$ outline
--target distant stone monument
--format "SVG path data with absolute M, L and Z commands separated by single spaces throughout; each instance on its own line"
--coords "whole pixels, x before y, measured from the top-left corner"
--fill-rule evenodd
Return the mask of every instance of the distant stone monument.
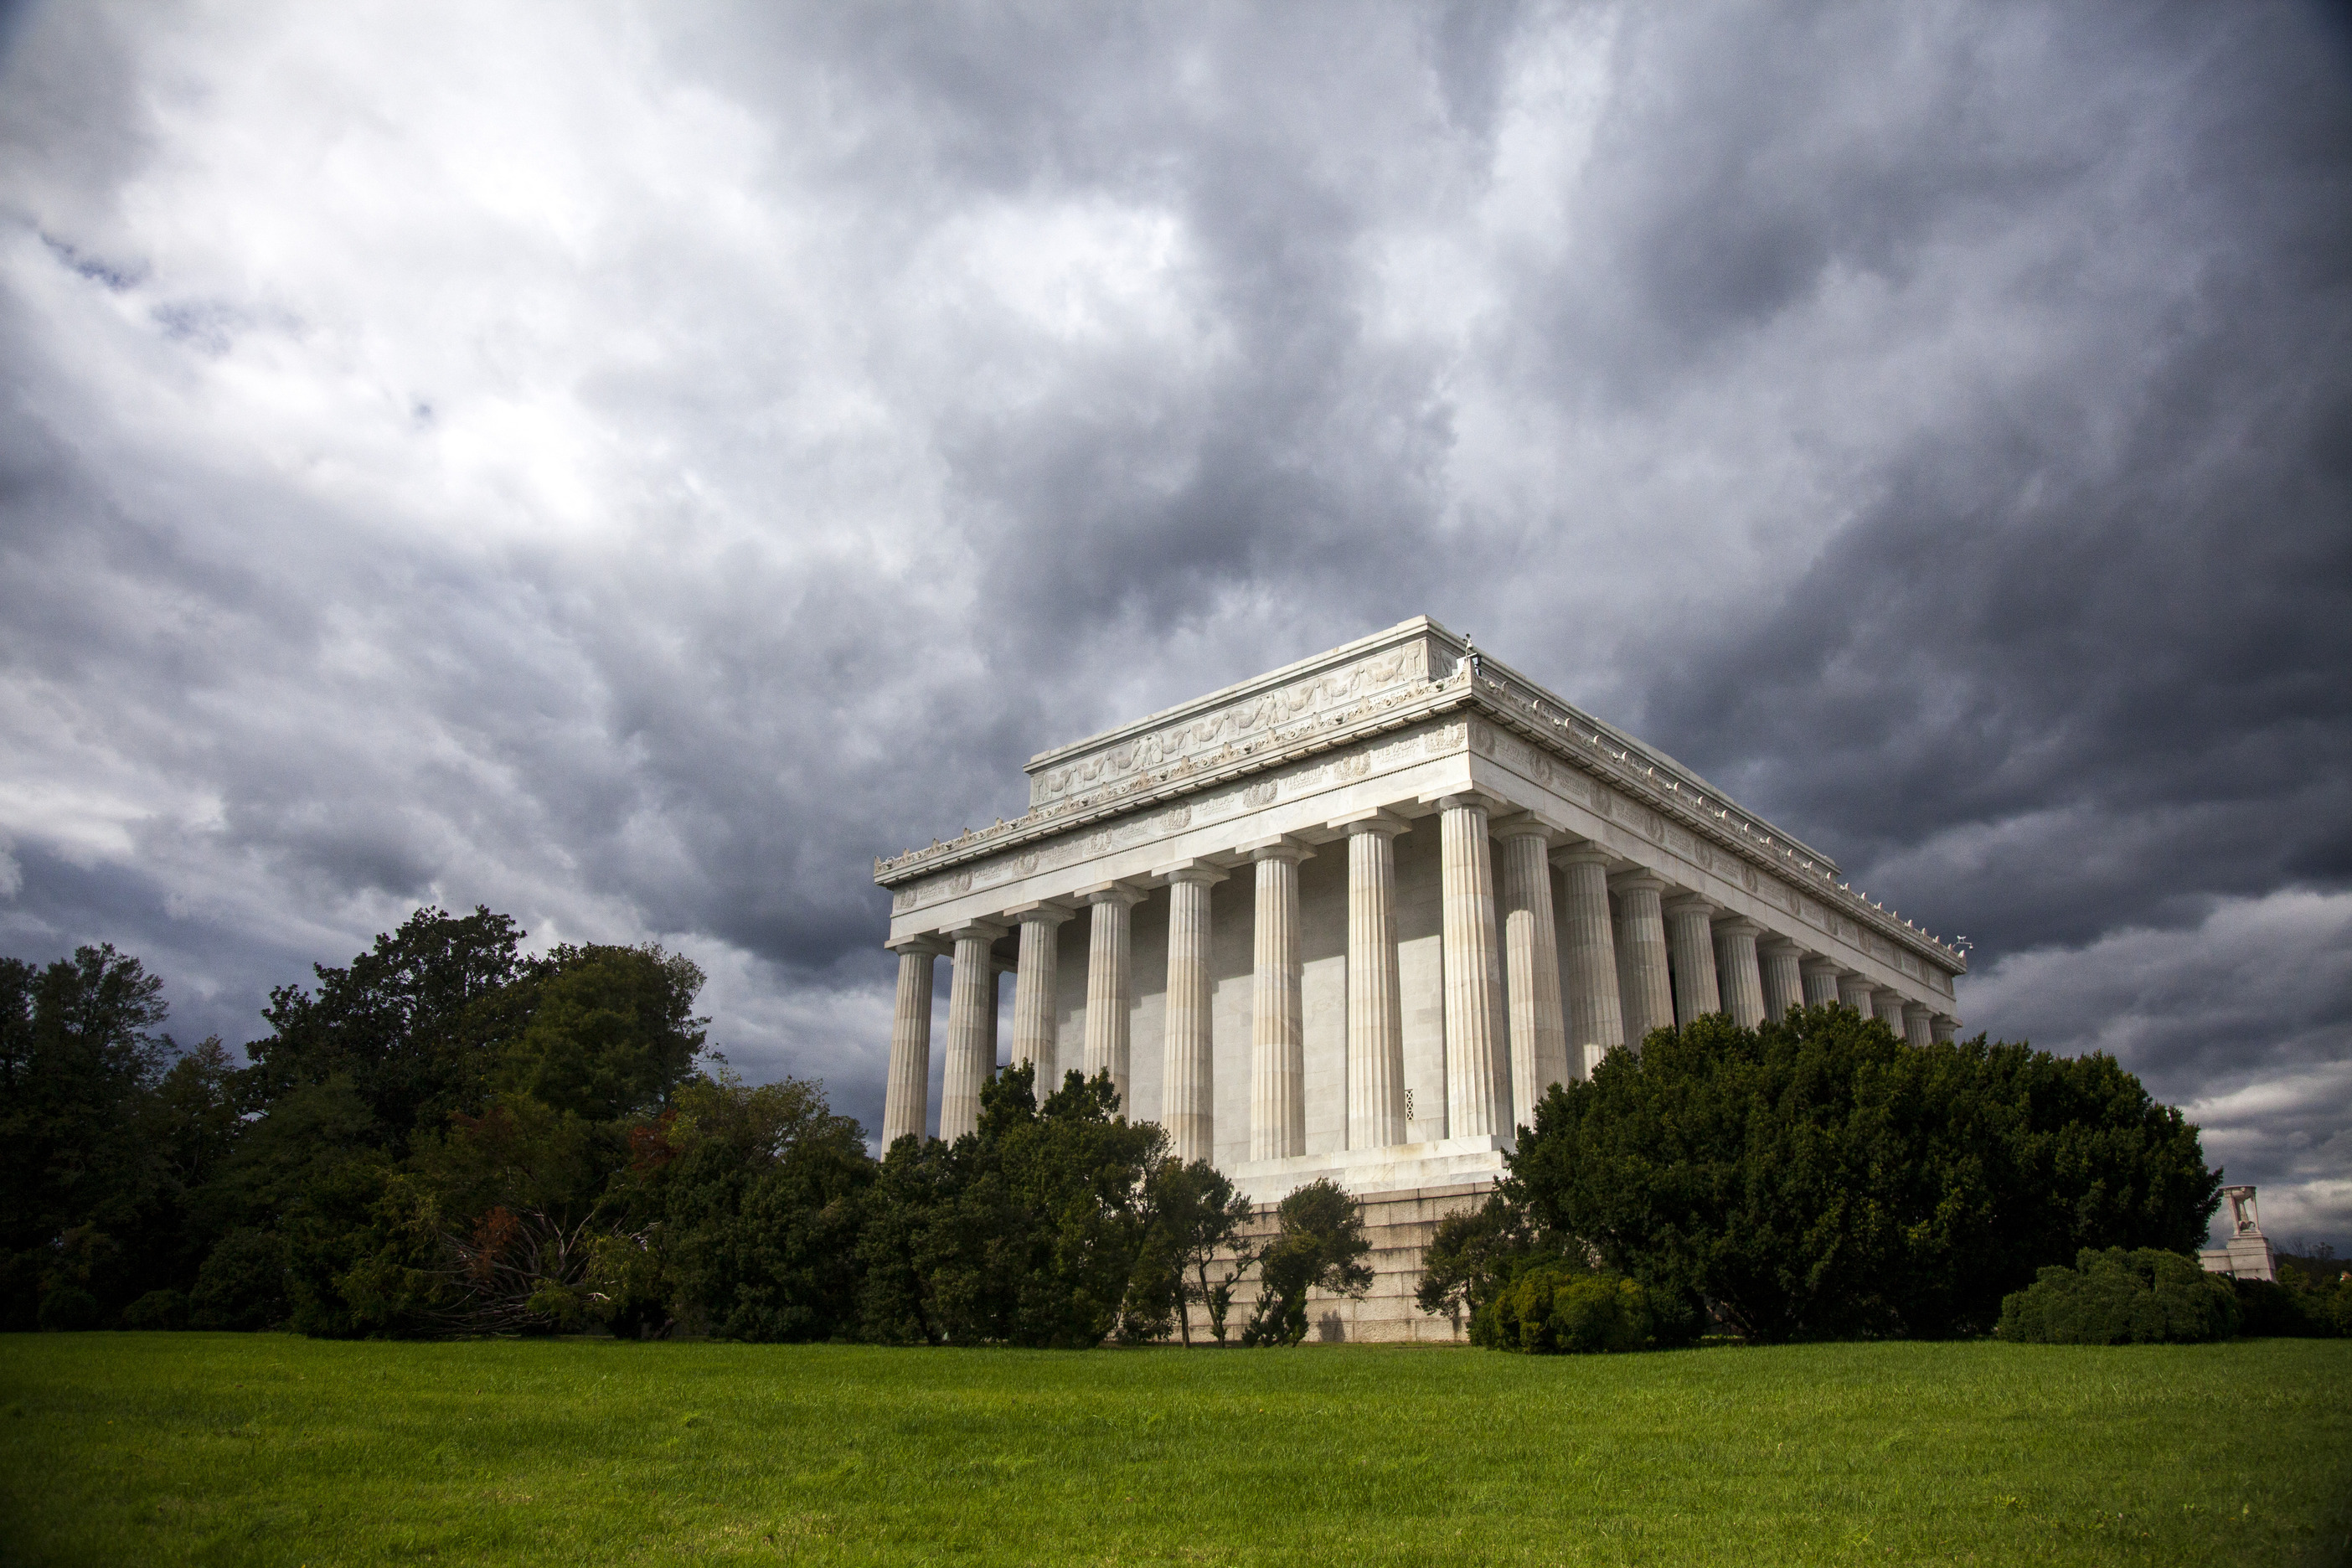
M 1328 1302 L 1324 1335 L 1356 1340 L 1451 1336 L 1412 1305 L 1422 1247 L 1443 1215 L 1480 1200 L 1549 1085 L 1586 1077 L 1607 1052 L 1717 1011 L 1750 1026 L 1799 1004 L 1844 1004 L 1921 1047 L 1955 1034 L 1960 952 L 1846 885 L 1830 858 L 1738 805 L 1673 759 L 1562 700 L 1431 620 L 1421 618 L 1030 760 L 1026 814 L 876 863 L 900 967 L 882 1135 L 956 1137 L 976 1128 L 982 1086 L 998 1064 L 999 976 L 1014 974 L 1008 1054 L 1054 1085 L 1066 1068 L 1109 1075 L 1128 1114 L 1164 1124 L 1179 1158 L 1211 1160 L 1265 1208 L 1306 1181 L 1327 1176 L 1363 1199 L 1379 1282 L 1367 1300 Z M 935 960 L 952 958 L 942 1104 L 928 1105 Z
M 2208 1271 L 2227 1274 L 2236 1279 L 2269 1281 L 2274 1279 L 2273 1253 L 2259 1225 L 2255 1185 L 2224 1186 L 2223 1194 L 2231 1205 L 2232 1219 L 2231 1238 L 2224 1247 L 2200 1249 L 2200 1259 Z

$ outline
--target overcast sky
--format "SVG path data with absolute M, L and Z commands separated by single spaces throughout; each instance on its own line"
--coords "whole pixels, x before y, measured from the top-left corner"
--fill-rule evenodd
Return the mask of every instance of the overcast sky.
M 268 989 L 348 958 L 423 901 L 509 910 L 543 942 L 662 940 L 704 964 L 715 1039 L 746 1076 L 821 1075 L 843 1109 L 877 1124 L 890 997 L 872 858 L 1021 810 L 1028 754 L 1423 612 L 1668 752 L 1842 861 L 1859 888 L 1975 948 L 1967 1026 L 2066 1052 L 2108 1049 L 2196 1119 L 2231 1180 L 2259 1181 L 2273 1236 L 2352 1245 L 2352 40 L 2337 14 L 2284 5 L 1244 7 L 399 5 L 54 5 L 5 12 L 0 127 L 0 951 L 41 961 L 107 939 L 164 975 L 178 1036 L 253 1039 Z

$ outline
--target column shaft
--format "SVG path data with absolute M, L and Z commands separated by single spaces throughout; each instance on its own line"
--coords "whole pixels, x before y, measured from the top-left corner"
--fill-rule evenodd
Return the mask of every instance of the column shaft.
M 1625 1044 L 1626 1035 L 1608 890 L 1605 854 L 1589 848 L 1570 851 L 1555 858 L 1562 872 L 1564 902 L 1559 917 L 1565 928 L 1568 968 L 1564 978 L 1565 1037 L 1570 1074 L 1578 1079 L 1588 1078 L 1607 1050 Z
M 1922 1004 L 1907 1002 L 1903 1005 L 1903 1033 L 1908 1043 L 1916 1047 L 1926 1047 L 1933 1042 L 1930 1010 Z
M 1948 1016 L 1938 1014 L 1932 1016 L 1930 1026 L 1931 1040 L 1935 1042 L 1944 1042 L 1951 1040 L 1957 1032 L 1958 1021 Z
M 1790 1008 L 1804 1005 L 1805 999 L 1801 966 L 1801 950 L 1790 940 L 1778 935 L 1768 937 L 1758 944 L 1765 1012 L 1769 1020 L 1781 1020 Z
M 1212 885 L 1225 874 L 1204 868 L 1184 868 L 1170 874 L 1170 919 L 1161 1123 L 1170 1133 L 1171 1156 L 1183 1163 L 1213 1160 L 1213 1097 L 1210 956 Z
M 1140 895 L 1129 889 L 1112 888 L 1091 895 L 1091 921 L 1085 1035 L 1085 1074 L 1089 1079 L 1108 1072 L 1118 1100 L 1119 1114 L 1132 1117 L 1129 1103 L 1131 1032 L 1131 908 Z
M 1017 917 L 1020 931 L 1013 1021 L 1012 1062 L 1034 1067 L 1034 1092 L 1040 1103 L 1059 1087 L 1057 1006 L 1059 927 L 1070 917 L 1067 911 L 1051 908 L 1022 911 Z
M 1838 999 L 1841 1004 L 1853 1009 L 1867 1019 L 1874 1016 L 1872 984 L 1858 973 L 1842 973 L 1838 978 Z
M 1699 1017 L 1722 1009 L 1711 931 L 1712 918 L 1718 906 L 1691 894 L 1675 900 L 1664 908 L 1673 964 L 1673 986 L 1676 1026 L 1686 1028 Z
M 1533 1126 L 1535 1106 L 1552 1084 L 1566 1080 L 1569 1071 L 1548 838 L 1542 832 L 1511 832 L 1503 837 L 1503 940 L 1507 984 L 1512 1124 L 1520 1127 Z
M 1835 1005 L 1840 1000 L 1840 977 L 1843 973 L 1841 966 L 1827 959 L 1812 958 L 1801 961 L 1801 971 L 1803 983 L 1805 1005 Z
M 1507 1133 L 1507 1084 L 1505 1068 L 1495 901 L 1486 807 L 1450 797 L 1441 804 L 1441 860 L 1444 1042 L 1446 1081 L 1446 1136 L 1457 1138 Z
M 1304 1153 L 1304 1069 L 1297 865 L 1305 853 L 1295 846 L 1274 846 L 1256 851 L 1253 997 L 1252 1160 L 1287 1158 Z
M 939 1137 L 949 1142 L 977 1130 L 981 1089 L 993 1066 L 994 973 L 991 949 L 993 929 L 967 929 L 955 932 Z
M 1903 1037 L 1906 1029 L 1904 1011 L 1905 1001 L 1898 993 L 1887 988 L 1879 988 L 1874 992 L 1874 1016 L 1886 1024 L 1898 1037 Z
M 1714 921 L 1712 930 L 1722 1010 L 1743 1027 L 1757 1027 L 1767 1016 L 1757 941 L 1760 929 L 1754 922 L 1739 918 Z
M 1654 876 L 1641 874 L 1621 879 L 1616 885 L 1620 917 L 1615 936 L 1621 1001 L 1627 1045 L 1637 1048 L 1643 1038 L 1656 1028 L 1675 1026 L 1674 1005 L 1661 899 L 1665 884 Z
M 901 948 L 881 1142 L 886 1150 L 901 1136 L 923 1137 L 926 1132 L 930 1026 L 937 948 L 925 942 Z
M 1394 907 L 1394 826 L 1385 823 L 1350 824 L 1349 845 L 1347 1067 L 1348 1148 L 1384 1147 L 1406 1142 L 1401 997 Z

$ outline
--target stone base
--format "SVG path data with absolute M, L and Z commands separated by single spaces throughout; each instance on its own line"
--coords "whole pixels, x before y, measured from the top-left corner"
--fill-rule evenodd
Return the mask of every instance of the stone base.
M 2273 1250 L 2265 1237 L 2256 1234 L 2233 1237 L 2226 1247 L 2200 1249 L 2200 1261 L 2208 1271 L 2230 1275 L 2236 1279 L 2268 1281 L 2275 1279 Z
M 1352 1300 L 1317 1291 L 1310 1297 L 1308 1342 L 1465 1342 L 1466 1322 L 1423 1313 L 1413 1301 L 1423 1250 L 1444 1215 L 1481 1205 L 1493 1183 L 1490 1178 L 1359 1194 L 1370 1251 L 1363 1260 L 1373 1269 L 1374 1281 L 1363 1300 Z M 1253 1268 L 1236 1283 L 1227 1337 L 1236 1342 L 1257 1296 L 1257 1274 Z M 1260 1202 L 1244 1236 L 1255 1245 L 1276 1230 L 1276 1202 Z M 1284 1193 L 1329 1169 L 1310 1157 L 1302 1163 L 1309 1172 L 1282 1189 Z M 1194 1342 L 1207 1342 L 1206 1324 L 1194 1308 Z
M 1489 1184 L 1505 1171 L 1504 1156 L 1515 1147 L 1512 1137 L 1488 1134 L 1238 1163 L 1227 1173 L 1237 1187 L 1259 1204 L 1271 1204 L 1318 1178 L 1328 1178 L 1355 1194 L 1408 1194 L 1473 1182 Z

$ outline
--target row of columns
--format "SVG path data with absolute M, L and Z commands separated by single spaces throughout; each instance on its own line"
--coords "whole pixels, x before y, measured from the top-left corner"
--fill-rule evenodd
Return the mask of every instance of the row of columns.
M 1439 805 L 1445 1138 L 1508 1134 L 1552 1083 L 1588 1075 L 1609 1048 L 1717 1010 L 1750 1027 L 1795 1005 L 1840 1002 L 1882 1019 L 1916 1044 L 1950 1037 L 1952 1021 L 1737 917 L 1643 870 L 1610 878 L 1607 855 L 1590 844 L 1553 852 L 1549 829 L 1523 815 L 1494 826 L 1482 796 L 1447 796 Z M 1347 1147 L 1381 1148 L 1407 1141 L 1393 840 L 1412 824 L 1381 810 L 1344 822 L 1348 858 Z M 933 958 L 953 952 L 940 1136 L 950 1141 L 977 1128 L 980 1091 L 996 1059 L 993 943 L 1008 928 L 977 921 L 939 940 L 903 942 L 882 1142 L 925 1130 Z M 1305 1154 L 1305 1084 L 1298 865 L 1317 852 L 1292 837 L 1246 844 L 1254 883 L 1250 1159 L 1260 1162 Z M 1213 1159 L 1213 1093 L 1210 992 L 1211 888 L 1231 873 L 1197 860 L 1165 871 L 1170 906 L 1161 1121 L 1179 1160 Z M 1144 893 L 1110 883 L 1081 896 L 1090 922 L 1083 1070 L 1108 1076 L 1124 1107 L 1130 1092 L 1131 910 Z M 1019 931 L 1011 1056 L 1034 1067 L 1041 1092 L 1058 1081 L 1058 929 L 1075 911 L 1042 903 L 1009 912 Z M 1497 898 L 1489 838 L 1500 840 L 1503 883 Z M 1565 905 L 1556 906 L 1549 868 L 1561 869 Z

